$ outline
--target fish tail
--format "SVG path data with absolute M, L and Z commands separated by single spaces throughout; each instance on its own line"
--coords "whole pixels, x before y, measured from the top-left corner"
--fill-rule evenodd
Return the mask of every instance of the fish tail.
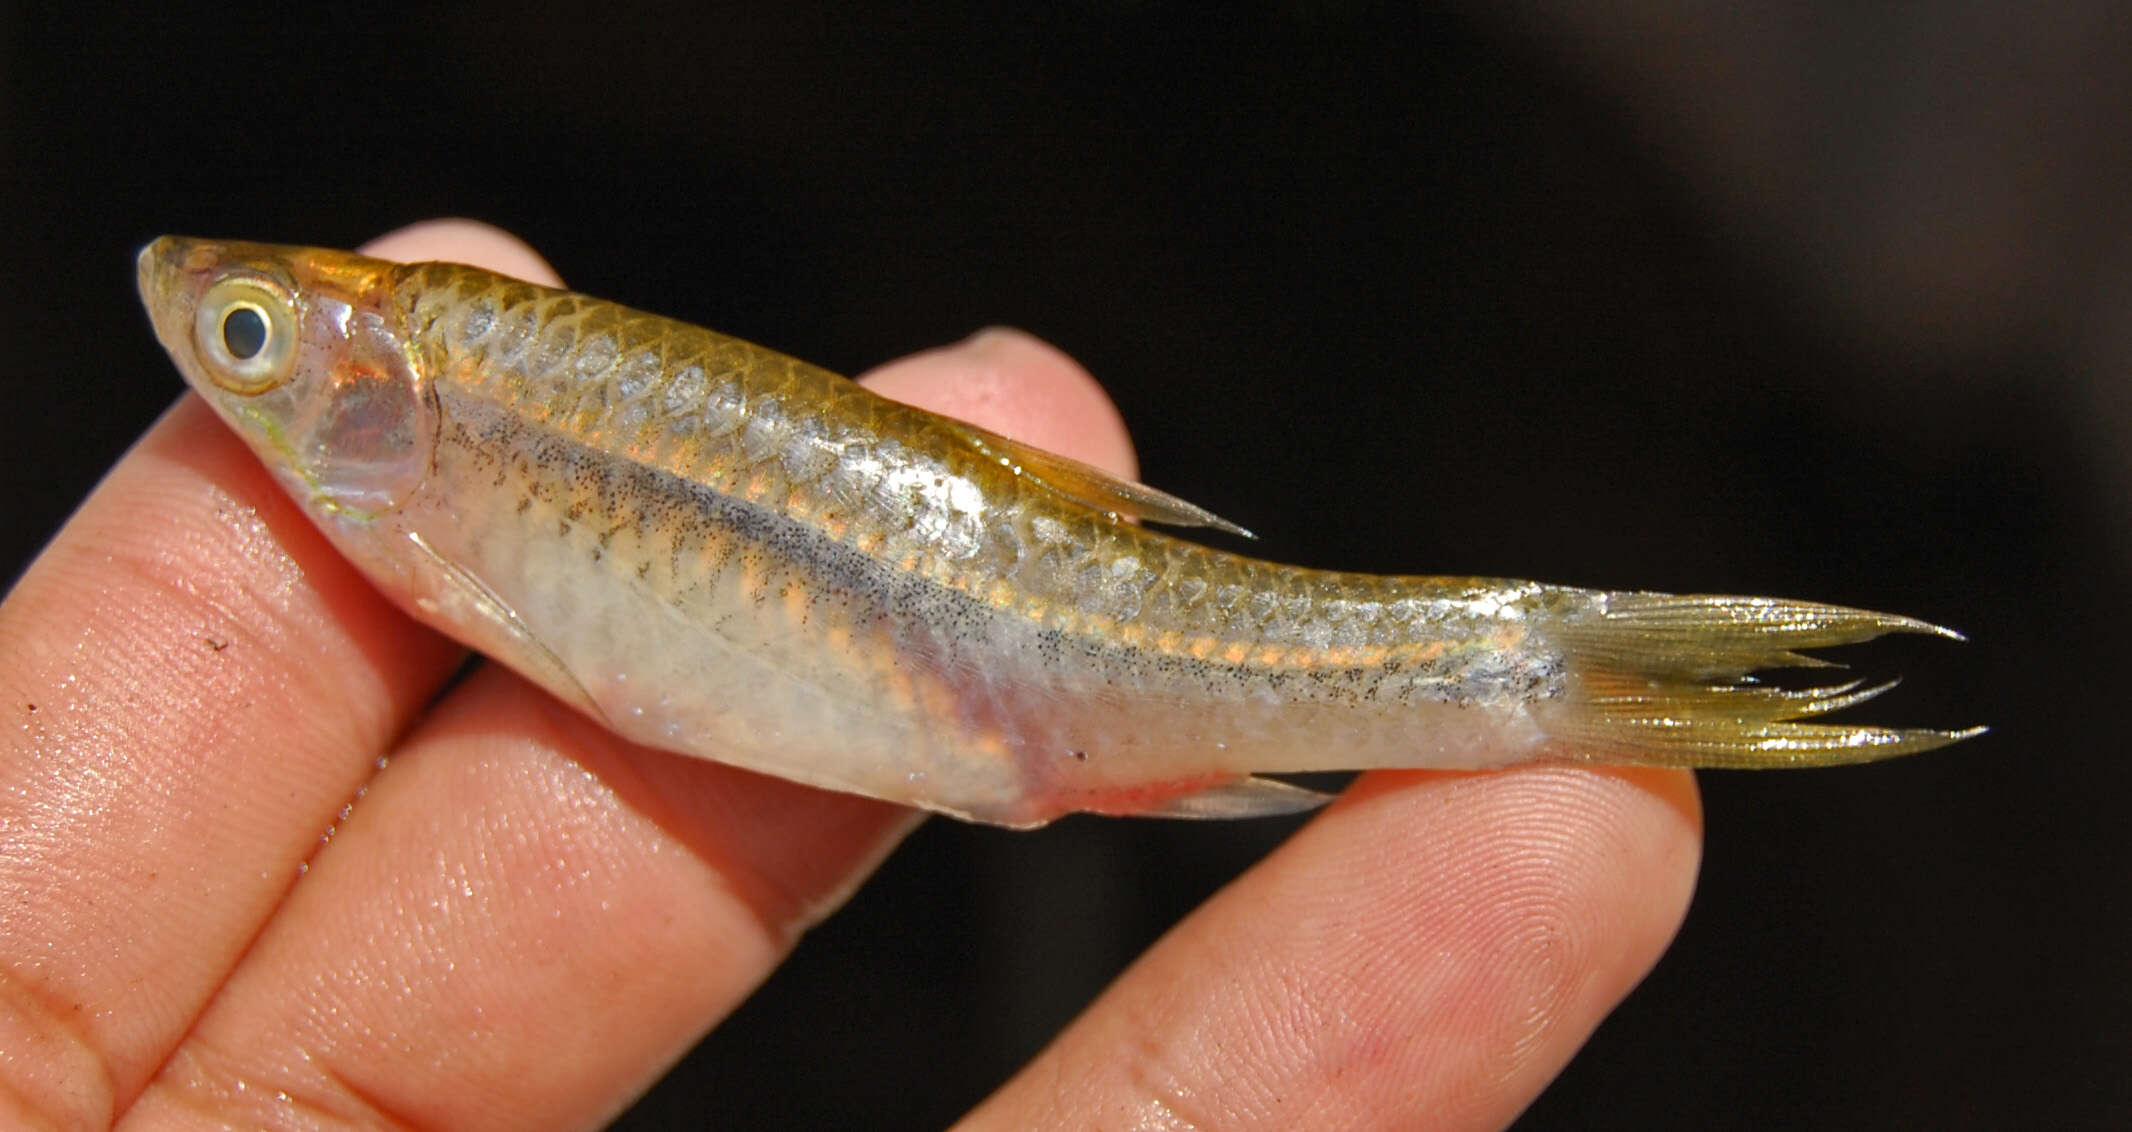
M 1981 734 L 1982 726 L 1963 730 L 1904 729 L 1814 721 L 1821 716 L 1865 702 L 1895 685 L 1857 680 L 1804 689 L 1761 685 L 1750 675 L 1758 669 L 1835 666 L 1803 651 L 1862 642 L 1890 633 L 1915 633 L 1962 640 L 1954 631 L 1912 618 L 1808 602 L 1721 596 L 1609 592 L 1592 612 L 1572 619 L 1555 634 L 1573 676 L 1574 700 L 1548 728 L 1572 759 L 1673 767 L 1786 768 L 1865 762 L 1930 750 Z

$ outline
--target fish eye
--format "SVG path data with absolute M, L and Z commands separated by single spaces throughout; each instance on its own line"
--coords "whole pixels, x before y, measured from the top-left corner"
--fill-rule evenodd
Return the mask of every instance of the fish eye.
M 260 394 L 285 382 L 294 368 L 296 319 L 294 304 L 287 292 L 269 280 L 241 275 L 216 282 L 202 297 L 196 311 L 195 338 L 198 355 L 214 384 L 230 392 L 245 395 Z
M 232 357 L 242 361 L 258 355 L 268 342 L 269 324 L 257 307 L 246 304 L 231 307 L 222 322 L 222 337 L 225 348 Z

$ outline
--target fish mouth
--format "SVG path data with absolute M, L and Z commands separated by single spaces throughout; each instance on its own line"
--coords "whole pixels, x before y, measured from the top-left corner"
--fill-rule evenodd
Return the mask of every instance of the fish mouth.
M 139 296 L 151 323 L 152 331 L 186 382 L 205 393 L 212 389 L 194 354 L 193 325 L 197 304 L 227 260 L 226 248 L 216 242 L 181 236 L 162 235 L 145 245 L 136 257 L 136 280 Z
M 158 268 L 158 263 L 164 253 L 164 249 L 169 237 L 159 237 L 142 248 L 138 254 L 136 264 L 137 291 L 144 299 L 150 295 L 154 289 Z
M 190 308 L 195 288 L 186 286 L 187 269 L 199 242 L 180 237 L 165 235 L 155 239 L 141 249 L 136 260 L 136 278 L 138 293 L 160 337 L 167 343 L 173 341 L 169 336 L 174 329 L 186 325 L 190 319 Z
M 138 292 L 144 302 L 152 307 L 166 290 L 163 284 L 167 277 L 167 265 L 172 253 L 174 238 L 169 236 L 160 236 L 145 246 L 138 253 L 136 264 L 136 279 Z
M 202 294 L 230 259 L 230 247 L 220 242 L 176 235 L 161 235 L 144 246 L 136 257 L 136 280 L 138 293 L 159 339 L 175 355 L 182 355 L 189 342 L 194 309 Z

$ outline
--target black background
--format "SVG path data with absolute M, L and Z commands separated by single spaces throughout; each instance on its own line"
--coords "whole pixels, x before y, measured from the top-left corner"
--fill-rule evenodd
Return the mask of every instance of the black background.
M 1887 722 L 1995 725 L 1986 739 L 1898 764 L 1790 775 L 1704 775 L 1710 845 L 1696 903 L 1675 949 L 1518 1126 L 1938 1128 L 2108 1124 L 2132 1111 L 2126 958 L 2125 513 L 2132 472 L 2120 449 L 2132 339 L 2123 37 L 2104 4 L 1846 16 L 1801 5 L 1781 20 L 1724 7 L 1622 19 L 1575 3 L 1461 7 L 1269 4 L 1211 21 L 1195 7 L 1115 2 L 1014 17 L 986 9 L 590 8 L 558 23 L 500 4 L 354 22 L 218 9 L 104 21 L 79 13 L 0 9 L 0 488 L 0 576 L 25 564 L 109 464 L 180 390 L 132 297 L 132 250 L 163 230 L 346 247 L 416 218 L 471 214 L 524 234 L 579 288 L 731 332 L 847 372 L 1003 322 L 1056 341 L 1106 382 L 1136 433 L 1146 479 L 1257 529 L 1267 556 L 1340 568 L 1514 575 L 1605 587 L 1784 594 L 1896 610 L 1961 627 L 1972 644 L 1876 644 L 1858 658 L 1913 678 L 1871 711 Z M 1031 835 L 931 822 L 766 987 L 622 1121 L 621 1127 L 939 1127 L 1004 1080 L 1143 946 L 1294 827 L 1073 819 Z

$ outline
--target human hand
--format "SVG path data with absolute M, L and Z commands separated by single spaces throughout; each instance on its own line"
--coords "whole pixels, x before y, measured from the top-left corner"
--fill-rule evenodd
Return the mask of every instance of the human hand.
M 0 1123 L 8 1126 L 365 1125 L 528 1129 L 594 1126 L 623 1107 L 774 968 L 809 924 L 830 913 L 917 820 L 909 811 L 625 744 L 493 664 L 451 683 L 463 653 L 389 605 L 340 558 L 198 399 L 188 395 L 129 452 L 0 606 L 0 704 L 15 724 L 0 741 Z M 1686 773 L 1536 768 L 1482 775 L 1376 772 L 1170 932 L 1033 1063 L 967 1118 L 965 1128 L 1486 1128 L 1512 1120 L 1658 956 L 1682 917 L 1698 857 L 1699 809 Z M 1024 335 L 998 331 L 882 367 L 873 388 L 1129 475 L 1132 451 L 1110 402 L 1073 362 Z M 450 222 L 398 232 L 369 248 L 392 259 L 453 258 L 552 283 L 539 257 L 499 232 Z

